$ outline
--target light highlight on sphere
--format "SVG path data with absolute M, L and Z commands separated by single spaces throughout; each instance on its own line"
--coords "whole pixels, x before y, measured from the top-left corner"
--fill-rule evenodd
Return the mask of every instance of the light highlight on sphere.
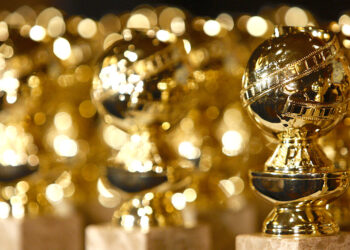
M 56 153 L 61 156 L 66 157 L 72 157 L 76 155 L 78 151 L 78 146 L 76 142 L 65 135 L 59 135 L 55 137 L 54 142 L 54 148 Z
M 237 176 L 233 176 L 233 177 L 219 181 L 219 186 L 223 192 L 224 192 L 227 197 L 230 197 L 234 195 L 238 195 L 241 194 L 244 189 L 244 182 L 241 178 Z
M 292 7 L 286 12 L 285 17 L 285 21 L 286 25 L 291 26 L 306 26 L 308 23 L 308 17 L 305 11 L 300 8 L 296 7 Z
M 65 23 L 62 17 L 58 16 L 55 16 L 57 17 L 53 17 L 49 22 L 48 27 L 48 34 L 52 37 L 56 37 L 60 36 L 64 34 L 66 29 Z
M 87 18 L 80 21 L 77 28 L 78 30 L 79 35 L 84 38 L 88 39 L 94 37 L 97 32 L 97 26 L 94 20 L 90 19 L 91 18 Z
M 55 40 L 53 46 L 53 51 L 56 56 L 62 60 L 65 60 L 69 58 L 71 54 L 71 47 L 69 42 L 67 39 L 60 37 Z
M 62 200 L 64 196 L 63 188 L 59 185 L 57 184 L 51 184 L 46 187 L 46 198 L 50 201 L 54 203 L 58 202 Z
M 209 36 L 215 36 L 219 34 L 221 30 L 221 26 L 220 23 L 214 20 L 209 20 L 205 22 L 203 28 L 204 32 Z
M 6 41 L 8 38 L 9 37 L 8 26 L 6 22 L 1 21 L 0 24 L 0 41 Z
M 184 197 L 185 195 L 186 202 L 194 202 L 196 200 L 197 196 L 197 195 L 196 191 L 192 188 L 187 188 L 184 192 Z
M 186 198 L 184 194 L 180 193 L 176 193 L 172 196 L 171 201 L 174 207 L 178 210 L 183 210 L 186 206 Z
M 171 36 L 170 34 L 171 33 L 165 30 L 160 30 L 158 31 L 157 31 L 156 35 L 157 39 L 163 42 L 165 42 L 169 41 Z
M 219 15 L 216 19 L 221 25 L 224 28 L 229 31 L 233 29 L 234 27 L 234 22 L 232 16 L 226 13 L 223 13 Z
M 194 146 L 191 142 L 185 141 L 186 142 L 182 142 L 179 144 L 178 151 L 180 155 L 190 160 L 198 159 L 199 158 L 201 154 L 200 149 Z
M 128 19 L 126 27 L 128 28 L 143 29 L 147 29 L 151 28 L 151 25 L 149 20 L 146 15 L 141 14 L 137 13 L 139 14 L 132 14 L 130 18 Z
M 72 120 L 71 115 L 65 112 L 60 112 L 55 115 L 54 120 L 55 127 L 59 130 L 65 130 L 69 129 L 72 125 Z
M 242 152 L 243 146 L 243 139 L 242 135 L 238 132 L 233 130 L 228 130 L 230 131 L 225 132 L 223 136 L 222 137 L 222 141 L 223 147 L 222 149 L 223 153 L 229 156 L 233 156 L 237 155 Z
M 32 40 L 37 41 L 41 41 L 45 38 L 46 34 L 46 31 L 42 26 L 37 25 L 33 26 L 30 30 L 29 35 Z
M 250 35 L 257 37 L 263 36 L 266 32 L 268 28 L 268 26 L 266 20 L 259 16 L 252 16 L 254 17 L 250 17 L 247 22 L 247 30 Z
M 174 18 L 173 18 L 170 25 L 171 29 L 171 31 L 177 35 L 182 35 L 185 31 L 186 28 L 184 19 L 180 17 L 176 17 Z

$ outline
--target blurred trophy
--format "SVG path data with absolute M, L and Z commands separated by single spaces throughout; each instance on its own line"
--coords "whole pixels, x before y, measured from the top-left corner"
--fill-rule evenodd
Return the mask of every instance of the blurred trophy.
M 249 245 L 253 240 L 259 248 L 263 249 L 265 244 L 275 247 L 281 247 L 287 240 L 303 249 L 307 249 L 306 244 L 319 244 L 318 247 L 323 248 L 331 244 L 333 248 L 340 247 L 347 243 L 337 241 L 340 236 L 321 237 L 335 234 L 339 232 L 339 226 L 335 223 L 331 213 L 327 209 L 328 203 L 337 198 L 345 191 L 348 185 L 348 176 L 346 171 L 337 171 L 315 140 L 333 129 L 341 120 L 346 113 L 348 102 L 349 75 L 348 64 L 341 51 L 337 38 L 332 32 L 311 27 L 281 27 L 275 29 L 274 37 L 263 42 L 253 53 L 249 61 L 243 79 L 242 101 L 249 114 L 265 133 L 278 139 L 279 143 L 275 151 L 266 163 L 264 172 L 251 172 L 251 185 L 257 193 L 275 205 L 273 210 L 266 219 L 263 225 L 263 230 L 265 234 L 282 236 L 286 235 L 297 236 L 321 236 L 312 238 L 308 237 L 284 238 L 274 238 L 254 235 L 242 235 L 237 238 L 237 249 L 249 249 Z
M 349 151 L 350 147 L 349 130 L 350 120 L 347 115 L 342 122 L 338 124 L 336 128 L 327 135 L 320 140 L 320 143 L 324 151 L 328 158 L 332 160 L 336 169 L 343 171 L 349 171 Z M 332 213 L 336 222 L 339 226 L 341 230 L 348 231 L 350 228 L 350 214 L 349 205 L 350 193 L 350 189 L 347 189 L 346 193 L 334 202 L 330 204 L 330 210 Z
M 1 165 L 1 201 L 0 222 L 2 234 L 0 240 L 2 249 L 80 249 L 82 245 L 81 224 L 79 218 L 70 215 L 70 211 L 62 201 L 64 197 L 61 181 L 57 179 L 61 172 L 42 160 L 43 152 L 33 130 L 33 124 L 41 118 L 36 112 L 38 105 L 38 99 L 42 92 L 43 82 L 47 79 L 46 74 L 52 59 L 49 52 L 49 47 L 42 40 L 47 39 L 44 27 L 34 24 L 42 22 L 45 10 L 39 14 L 28 6 L 24 6 L 13 12 L 5 14 L 0 22 L 0 66 L 1 104 L 0 118 L 1 122 L 1 147 L 0 151 Z M 52 7 L 49 11 L 57 13 Z
M 125 143 L 107 168 L 105 181 L 111 185 L 126 193 L 130 194 L 131 199 L 123 203 L 114 213 L 113 220 L 115 227 L 97 226 L 90 226 L 87 230 L 87 249 L 136 249 L 136 245 L 145 244 L 138 240 L 134 241 L 129 238 L 141 234 L 140 239 L 148 239 L 147 249 L 188 248 L 192 249 L 209 248 L 208 232 L 206 226 L 195 226 L 195 222 L 186 212 L 186 197 L 182 192 L 190 182 L 189 174 L 190 169 L 183 168 L 165 157 L 159 152 L 167 152 L 169 147 L 163 140 L 165 131 L 173 128 L 192 106 L 195 99 L 193 95 L 197 88 L 196 84 L 191 78 L 191 73 L 185 57 L 191 48 L 188 42 L 165 30 L 149 29 L 140 30 L 132 29 L 124 29 L 122 33 L 123 37 L 108 48 L 99 63 L 96 75 L 93 82 L 93 98 L 100 112 L 104 116 L 106 123 L 111 123 L 129 134 L 129 141 Z M 121 237 L 130 239 L 122 244 L 116 240 Z M 115 241 L 110 242 L 110 233 L 115 235 Z M 200 237 L 201 241 L 193 240 Z
M 252 233 L 257 230 L 256 221 L 257 217 L 255 207 L 250 204 L 244 181 L 247 177 L 247 165 L 263 164 L 261 138 L 255 128 L 251 126 L 241 106 L 240 99 L 241 75 L 244 69 L 243 65 L 248 59 L 249 53 L 238 44 L 237 33 L 233 30 L 233 18 L 227 14 L 221 14 L 215 19 L 206 19 L 198 16 L 191 21 L 191 26 L 187 37 L 191 44 L 191 51 L 189 55 L 189 62 L 194 70 L 193 76 L 199 87 L 197 96 L 198 101 L 195 107 L 191 109 L 187 116 L 181 120 L 180 125 L 175 132 L 172 144 L 178 152 L 181 161 L 191 161 L 196 167 L 191 188 L 196 191 L 196 198 L 193 205 L 200 221 L 210 224 L 211 229 L 212 245 L 214 249 L 226 249 L 234 245 L 235 235 L 241 233 Z
M 42 167 L 49 169 L 50 173 L 56 172 L 56 183 L 60 183 L 63 194 L 62 200 L 71 208 L 77 208 L 79 214 L 84 216 L 85 221 L 98 221 L 106 212 L 98 202 L 97 197 L 96 185 L 99 174 L 99 165 L 104 165 L 103 163 L 107 150 L 100 142 L 100 132 L 97 128 L 100 122 L 97 118 L 95 106 L 91 103 L 90 92 L 90 85 L 93 75 L 92 65 L 96 59 L 96 54 L 102 50 L 101 34 L 97 28 L 97 22 L 89 18 L 82 18 L 76 15 L 65 19 L 59 10 L 52 8 L 47 8 L 41 12 L 46 18 L 46 22 L 40 23 L 49 35 L 43 41 L 47 49 L 47 53 L 51 60 L 47 62 L 45 73 L 35 75 L 41 78 L 36 90 L 40 90 L 40 94 L 35 99 L 37 103 L 33 116 L 33 125 L 31 129 L 41 152 L 40 158 Z

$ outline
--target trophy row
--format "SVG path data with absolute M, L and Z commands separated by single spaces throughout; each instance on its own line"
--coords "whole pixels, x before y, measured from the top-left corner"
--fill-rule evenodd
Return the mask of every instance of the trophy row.
M 346 116 L 348 109 L 350 75 L 347 54 L 350 16 L 344 14 L 339 21 L 320 26 L 308 11 L 295 7 L 282 6 L 259 16 L 242 15 L 236 18 L 224 13 L 213 19 L 192 16 L 179 8 L 142 6 L 119 16 L 107 14 L 98 21 L 78 16 L 68 17 L 56 8 L 34 9 L 25 5 L 14 12 L 0 11 L 0 85 L 1 95 L 0 124 L 0 227 L 3 232 L 0 242 L 7 249 L 81 249 L 82 214 L 89 224 L 112 220 L 111 224 L 89 225 L 86 231 L 86 249 L 154 249 L 233 249 L 234 234 L 254 233 L 259 201 L 244 186 L 248 181 L 254 191 L 275 206 L 264 222 L 261 236 L 243 235 L 237 238 L 237 249 L 269 249 L 266 243 L 272 241 L 274 248 L 285 249 L 284 241 L 299 245 L 296 249 L 312 249 L 301 245 L 310 243 L 309 239 L 340 249 L 350 248 L 350 235 L 339 232 L 338 221 L 344 230 L 350 223 L 349 195 L 345 195 L 332 206 L 328 204 L 342 195 L 349 185 L 348 166 L 349 120 Z M 269 158 L 265 140 L 275 149 Z

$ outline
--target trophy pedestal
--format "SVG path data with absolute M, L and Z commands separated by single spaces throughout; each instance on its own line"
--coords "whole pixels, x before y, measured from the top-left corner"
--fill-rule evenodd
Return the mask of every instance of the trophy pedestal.
M 211 250 L 209 227 L 202 225 L 191 228 L 175 227 L 163 227 L 151 228 L 146 232 L 137 229 L 130 231 L 128 231 L 122 228 L 114 226 L 110 224 L 101 224 L 99 225 L 92 225 L 87 227 L 86 232 L 86 250 L 97 250 L 95 249 L 104 250 L 176 250 L 180 249 L 203 250 Z
M 342 232 L 336 235 L 326 236 L 319 236 L 303 237 L 295 238 L 292 236 L 279 237 L 273 236 L 269 236 L 262 234 L 254 234 L 240 235 L 236 237 L 236 250 L 253 250 L 257 249 L 262 250 L 268 250 L 272 249 L 277 250 L 311 250 L 328 249 L 332 249 L 343 250 L 350 249 L 350 233 Z
M 40 216 L 33 218 L 13 219 L 15 218 L 0 219 L 0 245 L 1 250 L 48 250 L 46 249 L 55 250 L 81 250 L 83 241 L 82 236 L 82 222 L 79 216 L 73 215 L 64 217 L 48 216 Z
M 258 230 L 257 213 L 256 209 L 250 204 L 249 204 L 239 211 L 235 211 L 231 209 L 225 209 L 199 212 L 198 218 L 200 222 L 206 223 L 210 225 L 211 237 L 212 245 L 213 249 L 231 249 L 235 244 L 235 236 L 239 234 L 244 234 L 253 233 Z

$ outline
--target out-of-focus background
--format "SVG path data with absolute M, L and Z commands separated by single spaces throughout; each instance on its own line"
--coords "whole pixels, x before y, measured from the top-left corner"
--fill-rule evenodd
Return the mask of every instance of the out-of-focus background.
M 172 130 L 167 131 L 171 123 L 163 122 L 162 129 L 170 134 L 163 135 L 160 144 L 169 144 L 169 152 L 161 152 L 165 157 L 175 161 L 185 169 L 192 169 L 193 184 L 180 192 L 170 193 L 169 204 L 181 212 L 189 203 L 189 208 L 197 211 L 199 221 L 209 223 L 212 228 L 216 249 L 232 249 L 235 234 L 258 232 L 262 222 L 271 208 L 269 204 L 252 193 L 248 183 L 248 169 L 261 169 L 275 145 L 265 139 L 242 107 L 239 96 L 242 76 L 248 59 L 255 48 L 272 34 L 274 25 L 306 26 L 311 25 L 325 27 L 337 33 L 346 55 L 350 55 L 350 0 L 304 1 L 213 0 L 209 1 L 104 0 L 0 0 L 0 42 L 6 42 L 0 51 L 0 81 L 1 92 L 6 92 L 6 101 L 1 95 L 0 103 L 4 103 L 4 107 L 0 107 L 0 165 L 21 166 L 22 161 L 17 162 L 18 154 L 28 151 L 28 163 L 35 165 L 40 161 L 40 171 L 31 179 L 23 181 L 19 176 L 11 185 L 0 183 L 0 219 L 11 217 L 22 218 L 29 214 L 41 214 L 41 207 L 49 212 L 67 210 L 72 207 L 84 220 L 85 225 L 110 222 L 114 211 L 129 198 L 117 188 L 104 185 L 106 159 L 114 155 L 128 156 L 136 150 L 128 143 L 129 137 L 99 113 L 91 99 L 91 88 L 97 58 L 114 42 L 120 39 L 124 29 L 137 26 L 159 27 L 166 36 L 173 31 L 180 37 L 184 34 L 192 44 L 191 62 L 194 69 L 193 80 L 201 86 L 196 94 L 197 106 L 193 107 Z M 321 142 L 326 153 L 339 169 L 349 169 L 350 135 L 349 130 L 350 118 L 346 118 L 332 134 Z M 332 208 L 343 229 L 350 228 L 350 192 Z M 8 88 L 7 84 L 14 85 L 14 89 Z
M 140 0 L 100 0 L 98 1 L 88 0 L 14 0 L 12 1 L 1 1 L 0 8 L 6 8 L 12 10 L 14 10 L 20 6 L 26 4 L 33 6 L 41 4 L 55 6 L 64 10 L 70 15 L 74 14 L 85 15 L 90 17 L 99 18 L 106 13 L 113 13 L 118 14 L 132 9 L 141 4 L 148 4 L 153 6 L 162 5 L 171 5 L 187 9 L 194 15 L 209 16 L 213 17 L 222 12 L 235 13 L 242 13 L 257 14 L 263 8 L 268 9 L 282 4 L 295 5 L 306 8 L 314 14 L 318 19 L 327 20 L 336 19 L 342 13 L 350 7 L 350 0 L 335 0 L 319 1 L 315 0 L 303 1 L 270 1 L 248 0 L 234 0 L 230 1 L 224 0 L 211 0 L 201 1 L 175 0 L 169 1 L 150 0 L 146 1 Z

